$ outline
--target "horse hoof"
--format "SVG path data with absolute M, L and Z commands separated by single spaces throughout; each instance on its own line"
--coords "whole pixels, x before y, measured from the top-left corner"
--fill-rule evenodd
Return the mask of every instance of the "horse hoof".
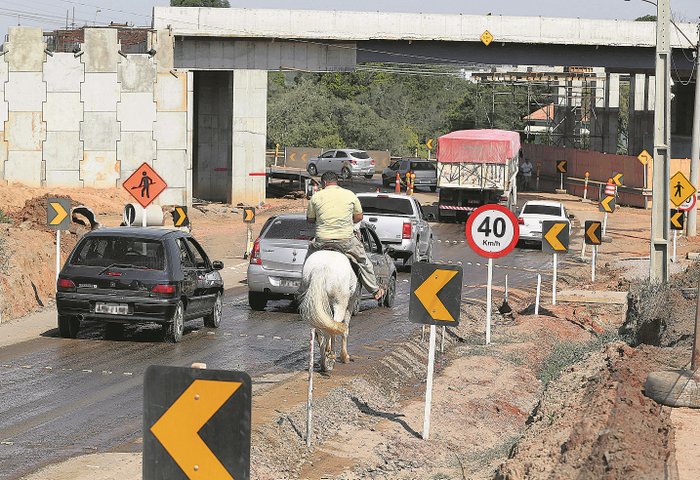
M 347 356 L 341 356 L 341 362 L 344 363 L 348 363 L 352 361 L 353 361 L 349 355 L 345 355 Z

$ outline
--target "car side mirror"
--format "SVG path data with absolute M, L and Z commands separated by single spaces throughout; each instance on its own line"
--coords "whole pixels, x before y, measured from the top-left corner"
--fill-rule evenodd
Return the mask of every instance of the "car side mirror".
M 436 217 L 435 214 L 431 213 L 428 213 L 425 219 L 428 221 L 435 221 Z
M 571 214 L 569 214 L 567 215 L 568 219 L 573 220 L 575 217 L 575 215 Z
M 224 263 L 221 261 L 217 260 L 212 262 L 212 266 L 214 270 L 222 270 L 224 267 Z

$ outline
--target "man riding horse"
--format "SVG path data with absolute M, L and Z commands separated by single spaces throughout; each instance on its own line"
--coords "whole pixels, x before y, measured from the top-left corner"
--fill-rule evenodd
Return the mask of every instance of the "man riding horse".
M 315 237 L 308 249 L 307 258 L 313 253 L 320 250 L 334 250 L 345 254 L 358 269 L 360 281 L 367 291 L 371 292 L 375 299 L 380 300 L 386 292 L 377 283 L 372 264 L 367 257 L 362 243 L 354 234 L 353 225 L 362 221 L 363 217 L 362 207 L 358 198 L 353 192 L 338 185 L 338 175 L 332 172 L 325 172 L 320 179 L 323 189 L 312 196 L 307 209 L 307 220 L 316 224 Z

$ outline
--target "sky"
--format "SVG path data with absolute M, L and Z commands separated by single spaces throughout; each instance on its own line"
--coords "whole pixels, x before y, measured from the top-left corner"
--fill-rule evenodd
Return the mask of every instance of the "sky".
M 330 0 L 229 0 L 232 7 L 249 8 L 313 9 L 330 10 L 384 11 L 481 14 L 597 18 L 631 20 L 637 17 L 655 13 L 655 7 L 641 0 L 490 0 L 486 2 L 482 0 L 433 0 L 429 2 L 422 0 L 356 0 L 350 1 Z M 18 25 L 39 26 L 46 30 L 65 27 L 67 14 L 70 25 L 75 8 L 75 24 L 79 26 L 90 24 L 107 25 L 110 21 L 148 26 L 151 22 L 151 10 L 154 5 L 164 6 L 169 4 L 168 0 L 85 0 L 76 1 L 64 0 L 0 0 L 0 32 L 4 38 L 9 26 Z M 700 17 L 700 0 L 670 0 L 675 19 L 696 23 Z

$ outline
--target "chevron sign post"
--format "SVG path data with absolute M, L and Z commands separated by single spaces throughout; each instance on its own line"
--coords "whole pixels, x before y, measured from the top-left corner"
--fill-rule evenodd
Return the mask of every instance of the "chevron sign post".
M 558 253 L 566 253 L 569 247 L 570 225 L 568 221 L 542 221 L 542 248 L 543 252 L 551 252 L 553 256 L 552 305 L 556 305 L 556 294 Z

